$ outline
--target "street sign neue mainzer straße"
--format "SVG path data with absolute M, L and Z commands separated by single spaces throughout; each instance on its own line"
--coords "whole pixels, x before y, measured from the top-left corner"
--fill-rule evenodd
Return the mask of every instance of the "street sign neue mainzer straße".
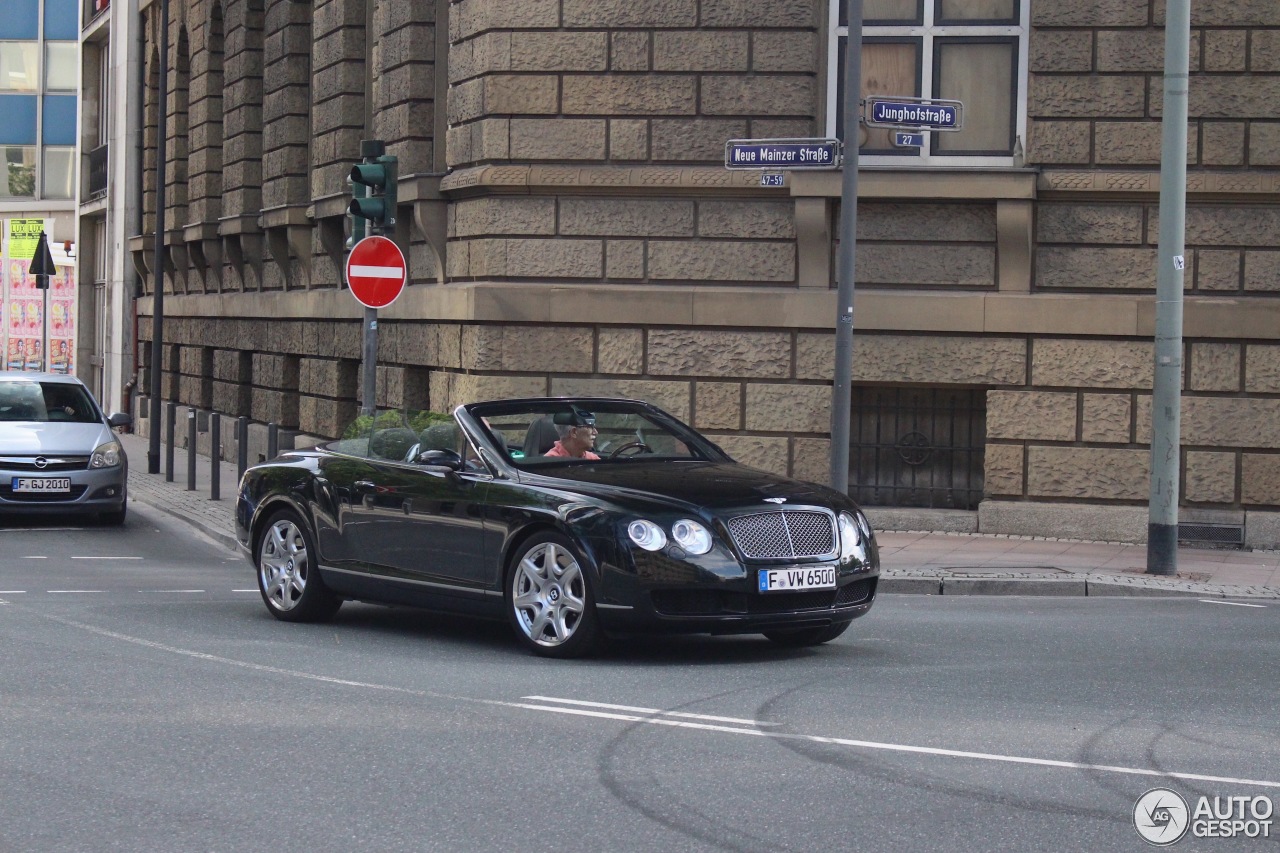
M 725 150 L 725 168 L 732 170 L 834 169 L 839 166 L 842 143 L 837 139 L 822 138 L 814 139 L 790 139 L 745 139 L 727 140 Z

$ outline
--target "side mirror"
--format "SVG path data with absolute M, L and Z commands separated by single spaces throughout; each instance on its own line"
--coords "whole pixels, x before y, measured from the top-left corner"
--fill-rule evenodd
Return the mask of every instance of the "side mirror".
M 463 461 L 460 455 L 451 450 L 443 449 L 435 449 L 421 452 L 416 458 L 416 463 L 425 466 L 446 468 L 454 472 L 461 470 L 463 466 Z
M 118 412 L 111 415 L 108 419 L 108 425 L 113 428 L 117 428 L 131 426 L 133 422 L 131 415 L 122 412 Z

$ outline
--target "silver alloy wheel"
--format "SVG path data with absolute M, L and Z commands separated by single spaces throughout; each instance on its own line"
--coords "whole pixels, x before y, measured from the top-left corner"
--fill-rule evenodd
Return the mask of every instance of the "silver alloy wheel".
M 290 519 L 283 518 L 278 520 L 265 532 L 259 548 L 259 581 L 266 597 L 273 607 L 281 611 L 289 611 L 298 605 L 305 591 L 309 567 L 309 557 L 302 529 Z
M 586 606 L 585 582 L 579 565 L 571 553 L 553 542 L 546 542 L 531 549 L 523 555 L 513 574 L 512 601 L 517 623 L 524 633 L 538 645 L 550 647 L 560 646 L 570 639 L 581 622 Z

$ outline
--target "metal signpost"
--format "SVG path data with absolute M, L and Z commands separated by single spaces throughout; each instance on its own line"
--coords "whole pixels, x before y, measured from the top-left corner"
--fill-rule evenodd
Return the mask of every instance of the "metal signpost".
M 398 158 L 385 154 L 386 146 L 382 140 L 361 140 L 362 162 L 351 169 L 349 179 L 352 189 L 352 200 L 348 207 L 352 220 L 352 256 L 364 235 L 365 221 L 378 238 L 395 232 L 398 198 Z M 366 306 L 363 325 L 362 372 L 363 389 L 362 414 L 374 415 L 376 406 L 377 308 L 357 297 Z M 384 240 L 395 248 L 402 272 L 400 288 L 407 276 L 407 265 L 398 247 L 389 240 Z M 348 283 L 354 294 L 358 285 L 350 280 L 351 258 L 347 261 Z M 376 257 L 372 262 L 357 264 L 374 267 L 384 266 Z M 399 293 L 398 289 L 385 304 L 390 304 Z M 380 289 L 376 283 L 370 283 L 369 288 Z M 372 278 L 376 282 L 380 278 L 375 274 Z
M 56 270 L 49 247 L 46 233 L 42 230 L 40 234 L 36 250 L 29 269 L 30 274 L 36 277 L 37 288 L 41 290 L 43 299 L 42 320 L 41 370 L 46 373 L 50 368 L 49 349 L 49 298 L 50 276 L 56 275 Z

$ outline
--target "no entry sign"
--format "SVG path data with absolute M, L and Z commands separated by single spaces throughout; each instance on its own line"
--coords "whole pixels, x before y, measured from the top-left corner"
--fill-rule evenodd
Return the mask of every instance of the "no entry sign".
M 393 303 L 403 290 L 407 276 L 407 266 L 403 253 L 393 241 L 381 236 L 369 236 L 359 241 L 352 249 L 346 262 L 346 277 L 349 288 L 357 300 L 368 308 L 383 308 Z

